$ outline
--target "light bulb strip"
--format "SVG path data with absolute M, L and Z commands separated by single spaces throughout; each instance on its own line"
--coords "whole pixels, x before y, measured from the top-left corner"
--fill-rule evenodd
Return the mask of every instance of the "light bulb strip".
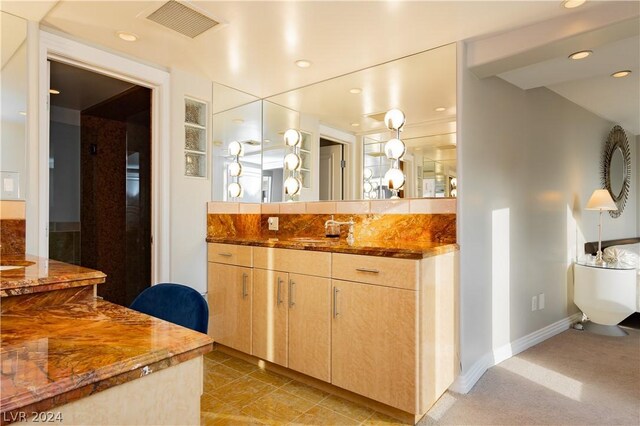
M 238 145 L 233 147 L 234 155 L 233 154 L 234 160 L 233 164 L 238 164 L 238 171 L 236 175 L 235 171 L 233 172 L 229 171 L 229 165 L 227 168 L 228 172 L 231 176 L 231 181 L 228 186 L 227 190 L 228 194 L 231 198 L 242 198 L 243 190 L 239 180 L 242 173 L 242 167 L 241 163 L 239 159 L 243 152 L 243 148 L 241 143 L 235 141 L 230 144 L 230 148 L 234 143 Z

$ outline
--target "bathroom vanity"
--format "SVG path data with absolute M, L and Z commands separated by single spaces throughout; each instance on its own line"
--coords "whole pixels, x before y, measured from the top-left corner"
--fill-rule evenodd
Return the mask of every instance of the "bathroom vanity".
M 358 241 L 351 245 L 347 244 L 344 237 L 338 240 L 319 237 L 290 235 L 272 239 L 267 236 L 214 236 L 208 236 L 208 295 L 210 307 L 210 336 L 219 344 L 275 366 L 287 368 L 277 371 L 310 378 L 312 384 L 331 384 L 324 390 L 346 391 L 361 402 L 377 402 L 391 408 L 391 414 L 408 414 L 417 422 L 450 385 L 458 373 L 457 346 L 457 294 L 458 248 L 455 243 L 418 241 Z M 279 223 L 295 220 L 295 215 L 284 216 Z M 313 222 L 312 215 L 305 215 L 305 223 Z
M 15 254 L 0 257 L 2 265 L 18 267 L 0 271 L 1 319 L 1 423 L 37 424 L 47 422 L 58 424 L 198 424 L 200 419 L 200 401 L 203 377 L 202 355 L 212 349 L 211 339 L 207 336 L 108 302 L 95 297 L 95 286 L 105 282 L 106 276 L 99 271 L 32 256 Z

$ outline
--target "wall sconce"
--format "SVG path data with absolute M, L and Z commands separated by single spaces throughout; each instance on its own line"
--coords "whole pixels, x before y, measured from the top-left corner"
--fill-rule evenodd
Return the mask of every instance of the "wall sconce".
M 242 174 L 242 166 L 239 159 L 240 156 L 244 155 L 244 148 L 241 142 L 235 141 L 231 141 L 228 147 L 229 154 L 235 157 L 233 162 L 228 165 L 228 172 L 233 180 L 228 186 L 228 193 L 231 198 L 242 198 L 243 193 L 243 189 L 239 182 L 239 178 Z
M 391 139 L 385 143 L 384 150 L 387 157 L 391 162 L 391 168 L 384 174 L 384 181 L 389 189 L 392 193 L 391 199 L 395 199 L 399 198 L 398 194 L 405 184 L 405 176 L 400 167 L 400 161 L 406 152 L 406 146 L 400 138 L 400 133 L 406 121 L 405 113 L 398 109 L 391 109 L 385 115 L 384 120 L 385 124 L 389 130 L 396 131 L 396 137 Z
M 297 129 L 288 129 L 284 134 L 284 141 L 287 146 L 292 148 L 292 152 L 288 153 L 284 158 L 284 168 L 291 173 L 285 180 L 284 183 L 285 194 L 289 196 L 289 201 L 293 201 L 294 197 L 299 194 L 302 184 L 298 176 L 299 171 L 301 167 L 302 161 L 299 152 L 300 146 L 302 139 L 302 135 Z

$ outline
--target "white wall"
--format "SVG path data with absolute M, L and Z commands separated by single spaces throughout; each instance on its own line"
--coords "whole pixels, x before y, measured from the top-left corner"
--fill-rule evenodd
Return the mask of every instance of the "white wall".
M 636 135 L 636 142 L 635 146 L 636 152 L 635 164 L 632 164 L 632 171 L 636 170 L 635 171 L 636 175 L 636 212 L 637 223 L 636 236 L 640 237 L 640 135 Z M 631 141 L 629 142 L 633 145 Z
M 211 129 L 210 105 L 212 89 L 210 80 L 186 73 L 177 69 L 171 69 L 171 76 L 171 208 L 171 248 L 170 252 L 171 264 L 171 281 L 190 286 L 202 293 L 207 291 L 206 276 L 207 259 L 206 254 L 206 203 L 211 197 L 211 173 L 210 169 L 207 178 L 184 177 L 184 145 L 185 141 L 184 130 L 184 97 L 186 96 L 207 102 L 209 106 L 208 125 Z M 207 137 L 208 155 L 211 156 L 211 132 Z
M 461 247 L 461 357 L 463 376 L 487 360 L 496 349 L 577 312 L 571 297 L 572 278 L 570 265 L 573 258 L 583 252 L 583 242 L 597 240 L 598 212 L 585 211 L 584 207 L 593 190 L 600 187 L 600 158 L 606 137 L 614 124 L 597 116 L 544 88 L 524 91 L 498 78 L 477 79 L 466 67 L 463 59 L 459 63 L 459 186 L 459 240 Z M 621 218 L 613 219 L 606 213 L 603 218 L 603 239 L 628 237 L 637 234 L 637 192 L 633 191 Z M 544 310 L 531 312 L 531 298 L 545 292 L 546 306 Z M 463 51 L 459 58 L 467 57 Z

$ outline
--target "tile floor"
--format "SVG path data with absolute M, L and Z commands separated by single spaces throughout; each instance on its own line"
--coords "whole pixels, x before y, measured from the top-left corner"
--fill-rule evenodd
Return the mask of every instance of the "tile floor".
M 215 350 L 204 356 L 204 391 L 201 401 L 201 421 L 202 425 L 338 425 L 398 425 L 402 423 L 385 415 L 283 376 L 261 369 L 244 361 Z

